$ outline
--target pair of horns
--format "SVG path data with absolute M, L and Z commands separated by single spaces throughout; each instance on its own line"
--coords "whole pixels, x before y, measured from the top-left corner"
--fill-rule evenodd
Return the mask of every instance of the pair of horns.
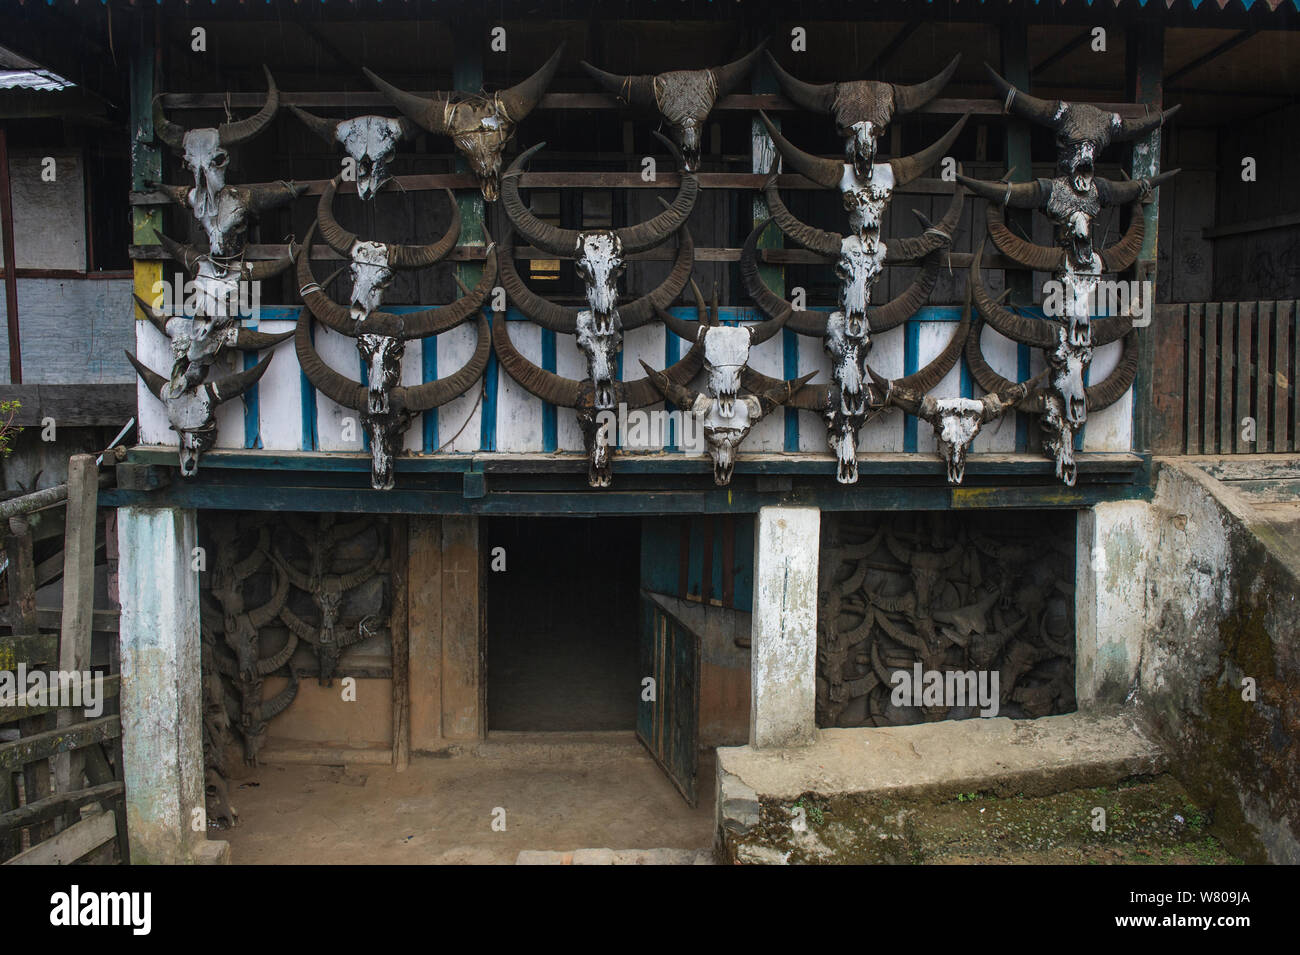
M 745 385 L 760 402 L 760 417 L 765 417 L 777 408 L 792 400 L 818 372 L 811 372 L 803 376 L 788 380 L 774 379 L 756 372 L 748 374 L 751 370 L 747 368 L 742 373 Z M 702 393 L 670 379 L 665 373 L 657 372 L 645 362 L 640 362 L 651 380 L 664 397 L 683 410 L 690 409 Z
M 529 290 L 514 265 L 515 244 L 513 231 L 509 231 L 502 245 L 500 263 L 502 284 L 510 298 L 523 313 L 536 323 L 549 330 L 569 334 L 575 333 L 578 314 L 582 308 L 558 305 Z M 641 327 L 653 319 L 657 311 L 668 306 L 680 294 L 690 276 L 694 259 L 693 241 L 688 229 L 684 225 L 679 228 L 678 252 L 672 269 L 664 282 L 652 292 L 617 310 L 621 324 L 625 330 Z
M 926 230 L 920 237 L 890 238 L 886 244 L 886 263 L 897 264 L 918 259 L 937 249 L 950 247 L 959 222 L 966 193 L 960 184 L 954 191 L 949 207 L 938 224 L 933 224 L 918 211 L 912 210 Z M 781 231 L 804 248 L 830 258 L 838 257 L 844 236 L 839 233 L 818 229 L 799 220 L 788 210 L 780 196 L 774 171 L 765 184 L 764 191 L 769 210 Z
M 990 203 L 986 209 L 986 221 L 989 234 L 999 251 L 1028 268 L 1055 273 L 1065 268 L 1065 251 L 1059 246 L 1042 246 L 1015 235 L 1006 224 L 1002 209 Z M 1115 243 L 1098 251 L 1105 272 L 1120 272 L 1132 266 L 1140 252 L 1145 231 L 1145 221 L 1139 210 L 1134 208 L 1126 233 Z
M 838 104 L 841 108 L 836 118 L 846 127 L 865 120 L 876 120 L 876 116 L 859 114 L 848 104 L 855 103 L 867 107 L 886 107 L 887 119 L 917 110 L 934 98 L 951 79 L 961 59 L 961 54 L 957 54 L 941 72 L 929 80 L 913 85 L 903 85 L 865 80 L 818 84 L 807 83 L 796 78 L 783 69 L 769 50 L 767 58 L 785 94 L 795 105 L 812 112 L 825 114 L 833 112 Z
M 970 289 L 976 308 L 983 320 L 1005 336 L 1017 342 L 1048 350 L 1057 347 L 1060 322 L 1051 319 L 1041 320 L 1018 314 L 994 301 L 982 284 L 980 273 L 984 246 L 982 242 L 971 262 L 969 280 Z M 1132 327 L 1132 317 L 1120 315 L 1090 320 L 1091 338 L 1094 348 L 1121 339 Z
M 292 330 L 277 334 L 270 334 L 239 327 L 234 348 L 244 351 L 260 351 L 272 347 L 286 340 L 294 334 Z M 167 336 L 166 325 L 175 316 L 170 316 L 148 304 L 138 295 L 133 295 L 138 306 L 155 328 L 163 335 Z
M 155 231 L 154 235 L 157 242 L 171 258 L 178 262 L 187 274 L 192 275 L 196 273 L 201 262 L 209 257 L 207 253 L 201 252 L 192 244 L 178 242 L 163 234 Z M 294 251 L 291 242 L 285 258 L 277 260 L 267 260 L 245 261 L 240 263 L 242 279 L 249 281 L 262 281 L 276 276 L 287 270 L 293 261 Z
M 1049 200 L 1054 179 L 1039 179 L 1026 182 L 1010 182 L 1009 178 L 996 182 L 971 178 L 959 173 L 957 177 L 959 183 L 973 193 L 998 205 L 1014 208 L 1038 210 Z M 1178 168 L 1150 178 L 1116 181 L 1100 178 L 1094 179 L 1100 202 L 1105 206 L 1120 205 L 1148 200 L 1155 189 L 1179 173 Z
M 452 375 L 416 386 L 398 386 L 391 391 L 390 402 L 395 411 L 415 414 L 443 405 L 464 393 L 485 371 L 490 353 L 490 336 L 486 316 L 480 311 L 477 318 L 477 347 L 468 362 Z M 295 347 L 300 367 L 314 388 L 340 405 L 359 411 L 367 407 L 367 387 L 331 368 L 312 347 L 310 329 L 312 318 L 312 309 L 304 307 L 300 312 L 295 333 Z
M 498 360 L 509 376 L 528 392 L 550 404 L 584 410 L 594 407 L 594 389 L 591 379 L 577 380 L 564 377 L 535 365 L 516 349 L 510 338 L 505 313 L 496 313 L 493 324 L 493 341 Z M 613 384 L 617 403 L 623 403 L 630 409 L 643 408 L 660 400 L 660 394 L 649 377 L 634 381 L 617 381 Z M 703 362 L 703 345 L 697 342 L 679 361 L 662 373 L 675 384 L 683 384 L 698 374 Z
M 839 189 L 844 176 L 846 162 L 842 159 L 830 159 L 803 152 L 783 136 L 761 109 L 759 115 L 780 154 L 797 172 L 824 188 Z M 972 113 L 966 112 L 939 140 L 917 153 L 887 161 L 893 173 L 895 189 L 917 179 L 944 156 L 960 133 Z
M 1017 384 L 997 374 L 983 357 L 981 343 L 982 324 L 977 322 L 972 328 L 965 347 L 966 360 L 972 376 L 983 390 L 1004 400 L 1013 400 L 1018 410 L 1041 414 L 1045 408 L 1044 386 L 1048 373 L 1047 369 L 1032 378 Z M 1117 402 L 1134 382 L 1137 370 L 1139 354 L 1136 330 L 1129 330 L 1124 337 L 1120 362 L 1102 382 L 1085 388 L 1086 407 L 1088 411 L 1100 410 Z
M 271 353 L 251 368 L 224 377 L 214 382 L 209 382 L 200 386 L 206 390 L 209 397 L 214 404 L 221 404 L 241 395 L 262 377 L 275 354 Z M 169 384 L 168 380 L 145 365 L 128 351 L 124 350 L 126 356 L 151 393 L 160 400 L 165 402 L 164 391 Z
M 480 309 L 496 280 L 498 261 L 496 246 L 484 226 L 484 234 L 488 241 L 487 253 L 481 278 L 473 290 L 465 289 L 462 284 L 463 297 L 451 303 L 400 315 L 376 310 L 359 322 L 353 318 L 350 309 L 332 300 L 313 276 L 309 256 L 316 223 L 312 223 L 297 262 L 299 294 L 318 320 L 333 330 L 352 337 L 367 333 L 385 335 L 408 340 L 436 335 L 459 325 Z
M 541 142 L 520 154 L 501 177 L 501 201 L 516 230 L 536 248 L 554 255 L 570 257 L 576 253 L 582 231 L 555 227 L 538 219 L 523 202 L 519 194 L 518 179 L 530 158 L 547 143 Z M 678 192 L 673 202 L 660 214 L 645 222 L 612 230 L 618 236 L 624 256 L 648 250 L 664 242 L 671 233 L 681 228 L 690 216 L 699 192 L 699 182 L 695 174 L 685 170 L 680 152 L 670 140 L 655 131 L 654 135 L 670 150 L 682 170 Z
M 437 134 L 448 134 L 454 131 L 447 126 L 445 115 L 446 105 L 457 97 L 451 93 L 440 93 L 431 98 L 422 97 L 402 90 L 385 81 L 369 69 L 363 68 L 364 74 L 402 113 L 424 130 Z M 540 69 L 528 78 L 514 86 L 495 94 L 510 122 L 517 123 L 527 116 L 537 104 L 557 71 L 565 45 L 563 42 Z
M 583 60 L 579 64 L 598 84 L 622 103 L 640 108 L 659 109 L 654 87 L 657 74 L 623 75 L 606 72 Z M 765 50 L 768 41 L 764 40 L 761 44 L 748 54 L 726 65 L 692 72 L 711 73 L 715 89 L 715 98 L 729 95 L 751 71 L 758 55 Z
M 310 129 L 327 143 L 334 144 L 338 142 L 338 129 L 342 124 L 362 117 L 354 117 L 349 120 L 340 120 L 324 118 L 311 113 L 293 104 L 289 104 L 288 109 Z M 411 139 L 418 131 L 416 124 L 403 115 L 392 121 L 398 122 L 401 139 Z M 388 117 L 376 117 L 374 118 L 392 119 Z
M 268 88 L 267 98 L 258 113 L 243 120 L 220 124 L 217 128 L 220 145 L 228 148 L 243 143 L 260 133 L 274 118 L 279 106 L 279 93 L 269 69 L 263 65 Z M 153 107 L 153 121 L 155 134 L 174 150 L 184 151 L 184 137 L 187 132 L 185 128 L 168 120 L 163 112 L 159 97 L 155 97 Z
M 442 260 L 457 243 L 462 225 L 461 213 L 452 189 L 445 190 L 452 212 L 451 221 L 445 234 L 437 242 L 423 245 L 407 245 L 392 243 L 382 243 L 388 251 L 388 266 L 395 269 L 411 269 L 428 267 Z M 334 251 L 345 257 L 349 257 L 354 244 L 359 241 L 356 234 L 344 229 L 333 216 L 332 205 L 342 176 L 336 176 L 325 187 L 318 204 L 318 222 L 322 237 Z
M 826 329 L 826 313 L 808 310 L 794 310 L 791 304 L 770 290 L 763 281 L 758 265 L 757 243 L 762 233 L 773 220 L 769 219 L 758 224 L 747 239 L 741 254 L 741 275 L 747 294 L 761 311 L 772 318 L 785 317 L 784 326 L 804 335 L 823 337 Z M 901 324 L 923 307 L 937 283 L 943 262 L 943 251 L 941 247 L 924 256 L 920 273 L 906 289 L 893 299 L 881 306 L 867 306 L 868 326 L 873 333 L 886 331 Z
M 702 296 L 697 286 L 692 283 L 698 313 L 702 320 L 691 321 L 674 316 L 663 310 L 659 310 L 659 317 L 669 329 L 680 337 L 692 342 L 699 340 L 702 328 L 718 324 L 715 311 L 714 320 L 707 323 L 702 322 L 704 313 Z M 750 347 L 756 346 L 772 338 L 791 318 L 794 312 L 792 307 L 769 292 L 770 296 L 785 307 L 774 307 L 771 312 L 764 312 L 770 316 L 762 322 L 745 326 L 750 331 Z M 742 269 L 744 269 L 744 254 L 751 254 L 754 260 L 753 271 L 756 280 L 761 284 L 756 262 L 757 258 L 756 235 L 751 233 L 752 243 L 747 241 L 745 251 L 742 255 Z M 761 234 L 761 226 L 754 233 Z
M 1095 110 L 1100 118 L 1108 115 L 1090 104 L 1073 104 L 1059 100 L 1044 100 L 1023 92 L 1006 80 L 986 62 L 985 68 L 1004 104 L 1004 109 L 1017 116 L 1039 124 L 1056 131 L 1061 131 L 1065 124 L 1067 111 L 1071 109 L 1086 109 Z M 1111 125 L 1106 142 L 1121 142 L 1136 139 L 1148 134 L 1166 122 L 1181 106 L 1175 106 L 1170 109 L 1141 119 L 1120 120 L 1118 127 Z

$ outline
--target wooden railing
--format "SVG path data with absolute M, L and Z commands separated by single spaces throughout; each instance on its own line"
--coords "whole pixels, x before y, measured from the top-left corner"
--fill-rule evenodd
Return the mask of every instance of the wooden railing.
M 1168 454 L 1236 454 L 1300 452 L 1300 390 L 1295 379 L 1300 370 L 1300 308 L 1295 300 L 1161 305 L 1154 318 L 1156 341 L 1153 395 L 1156 423 L 1153 429 L 1153 451 Z
M 16 699 L 0 699 L 0 731 L 10 731 L 0 743 L 0 864 L 65 864 L 80 860 L 107 863 L 128 861 L 120 721 L 116 703 L 120 691 L 115 632 L 106 665 L 92 668 L 92 631 L 105 629 L 112 612 L 94 609 L 96 554 L 108 561 L 107 532 L 97 514 L 98 471 L 93 455 L 76 455 L 69 461 L 69 483 L 0 502 L 0 518 L 7 518 L 8 634 L 0 633 L 0 671 L 18 672 L 21 663 L 30 671 L 86 674 L 96 669 L 96 679 L 102 678 L 101 714 L 87 719 L 84 705 L 61 705 L 57 697 L 28 698 L 26 681 L 16 687 Z M 49 539 L 42 527 L 59 525 L 62 517 L 63 550 L 36 562 L 36 542 Z M 37 604 L 42 590 L 62 576 L 62 601 L 44 610 Z

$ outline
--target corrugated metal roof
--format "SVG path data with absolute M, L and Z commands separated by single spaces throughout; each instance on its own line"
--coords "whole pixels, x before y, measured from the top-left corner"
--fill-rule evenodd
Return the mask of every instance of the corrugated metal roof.
M 36 70 L 0 70 L 0 90 L 22 89 L 36 91 L 57 91 L 73 88 L 75 84 L 50 71 L 38 69 Z

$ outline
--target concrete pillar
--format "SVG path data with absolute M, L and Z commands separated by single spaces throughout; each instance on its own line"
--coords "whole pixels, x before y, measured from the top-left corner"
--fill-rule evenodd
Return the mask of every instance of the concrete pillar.
M 132 864 L 171 864 L 195 861 L 205 854 L 204 783 L 200 657 L 199 576 L 193 561 L 197 542 L 196 511 L 176 508 L 124 507 L 118 510 L 121 673 L 122 677 L 121 710 L 128 829 Z
M 817 588 L 820 539 L 820 511 L 812 507 L 763 507 L 758 512 L 755 538 L 754 587 L 751 645 L 752 688 L 750 730 L 750 744 L 758 748 L 810 744 L 815 736 Z

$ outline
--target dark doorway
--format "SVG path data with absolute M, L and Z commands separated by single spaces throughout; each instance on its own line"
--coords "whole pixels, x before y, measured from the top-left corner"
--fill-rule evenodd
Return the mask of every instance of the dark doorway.
M 632 730 L 636 723 L 639 682 L 638 672 L 640 521 L 634 518 L 521 518 L 492 518 L 488 524 L 487 681 L 489 730 L 503 731 L 593 731 Z M 505 571 L 496 570 L 504 556 Z

